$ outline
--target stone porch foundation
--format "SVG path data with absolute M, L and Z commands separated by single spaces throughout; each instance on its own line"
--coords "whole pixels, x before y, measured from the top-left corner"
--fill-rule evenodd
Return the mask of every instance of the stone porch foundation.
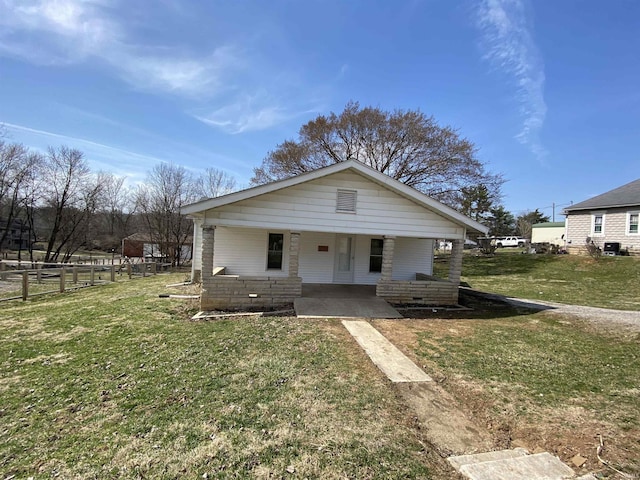
M 458 285 L 445 280 L 434 279 L 432 280 L 398 281 L 379 281 L 376 288 L 376 295 L 384 299 L 391 304 L 413 304 L 435 306 L 449 306 L 458 304 Z
M 302 296 L 302 279 L 298 277 L 243 277 L 232 275 L 216 275 L 202 280 L 201 304 L 201 310 L 205 311 L 212 310 L 233 310 L 276 307 L 292 303 L 295 298 Z

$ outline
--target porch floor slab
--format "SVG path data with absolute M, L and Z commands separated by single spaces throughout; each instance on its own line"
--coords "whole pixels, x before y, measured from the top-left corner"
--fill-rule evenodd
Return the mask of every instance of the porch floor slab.
M 303 284 L 302 297 L 294 299 L 294 308 L 299 318 L 403 318 L 401 314 L 383 299 L 375 296 L 375 286 L 345 285 L 325 285 Z

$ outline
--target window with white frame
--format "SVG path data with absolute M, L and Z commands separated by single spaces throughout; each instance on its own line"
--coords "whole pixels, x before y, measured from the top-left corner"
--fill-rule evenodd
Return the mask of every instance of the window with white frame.
M 592 213 L 592 235 L 604 235 L 605 219 L 605 215 L 601 211 L 596 213 Z
M 376 272 L 381 272 L 384 241 L 383 239 L 373 238 L 370 243 L 370 259 L 369 272 L 373 273 Z
M 268 238 L 267 263 L 267 269 L 270 270 L 275 269 L 282 270 L 284 243 L 284 235 L 281 233 L 269 233 Z
M 633 212 L 628 212 L 627 217 L 627 234 L 634 235 L 640 233 L 639 228 L 640 212 L 637 211 Z

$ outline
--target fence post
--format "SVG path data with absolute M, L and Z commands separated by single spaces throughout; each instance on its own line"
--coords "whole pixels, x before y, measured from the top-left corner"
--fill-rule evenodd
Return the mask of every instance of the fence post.
M 3 262 L 0 262 L 0 279 L 4 281 L 5 280 L 7 279 L 6 266 L 7 265 Z
M 152 274 L 155 275 L 157 274 L 157 262 L 154 262 L 152 265 Z
M 110 267 L 110 280 L 111 282 L 115 282 L 115 266 L 113 263 Z
M 22 301 L 26 301 L 28 297 L 28 270 L 27 272 L 26 270 L 22 272 Z
M 62 267 L 60 269 L 60 293 L 64 293 L 65 289 L 65 273 L 66 275 L 65 269 L 66 268 Z
M 143 262 L 143 263 L 139 265 L 141 265 L 142 275 L 143 278 L 146 277 L 147 265 L 147 264 Z
M 77 284 L 78 282 L 78 266 L 76 265 L 74 265 L 72 271 L 72 275 L 73 279 L 72 280 L 73 284 Z
M 42 282 L 42 264 L 38 263 L 36 266 L 36 274 L 37 284 L 41 284 Z
M 95 283 L 95 267 L 92 265 L 90 268 L 90 284 L 92 287 Z
M 128 263 L 127 266 L 127 271 L 129 279 L 133 278 L 132 277 L 132 267 L 131 263 Z

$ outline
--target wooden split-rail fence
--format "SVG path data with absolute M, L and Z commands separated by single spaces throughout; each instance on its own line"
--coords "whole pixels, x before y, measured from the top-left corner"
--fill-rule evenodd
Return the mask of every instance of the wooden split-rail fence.
M 159 269 L 163 269 L 167 265 L 154 262 L 113 264 L 109 265 L 77 264 L 58 264 L 35 262 L 23 263 L 0 261 L 0 301 L 13 300 L 21 300 L 25 301 L 30 297 L 47 294 L 58 293 L 90 286 L 105 284 L 115 282 L 119 279 L 131 279 L 135 277 L 144 277 L 157 274 Z M 23 268 L 24 264 L 32 268 Z

